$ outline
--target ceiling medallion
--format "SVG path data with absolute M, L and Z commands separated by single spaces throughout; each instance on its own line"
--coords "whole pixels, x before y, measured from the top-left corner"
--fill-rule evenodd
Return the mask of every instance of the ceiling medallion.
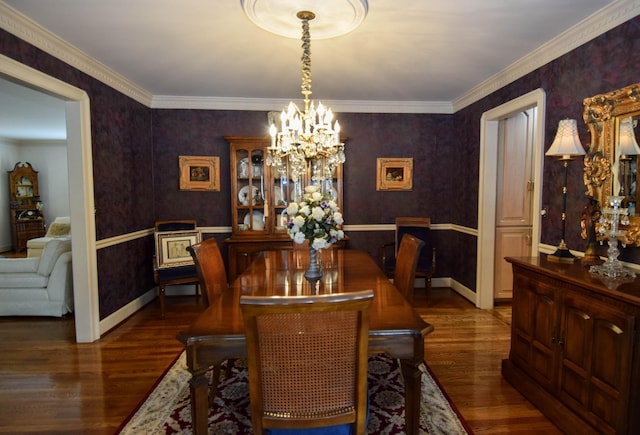
M 300 38 L 300 20 L 297 16 L 298 11 L 307 10 L 315 12 L 313 39 L 325 39 L 340 36 L 351 32 L 361 24 L 368 12 L 368 4 L 366 0 L 241 0 L 242 6 L 245 13 L 254 24 L 274 34 L 291 38 Z

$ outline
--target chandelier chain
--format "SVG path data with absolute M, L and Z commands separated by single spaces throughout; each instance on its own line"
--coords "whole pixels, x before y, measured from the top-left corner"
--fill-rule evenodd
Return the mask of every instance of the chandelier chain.
M 311 56 L 309 18 L 302 19 L 302 47 L 303 53 L 301 58 L 302 62 L 302 83 L 301 88 L 305 103 L 305 111 L 307 110 L 310 100 L 312 82 L 311 73 Z

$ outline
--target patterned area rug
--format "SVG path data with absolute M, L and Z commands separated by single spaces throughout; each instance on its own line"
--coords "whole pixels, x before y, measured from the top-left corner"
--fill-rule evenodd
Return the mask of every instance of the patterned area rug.
M 157 384 L 146 399 L 123 425 L 118 434 L 192 434 L 188 382 L 190 375 L 186 368 L 186 359 L 184 351 Z M 369 378 L 370 412 L 367 433 L 372 434 L 405 434 L 404 413 L 404 384 L 398 360 L 385 355 L 374 355 L 369 358 Z M 222 364 L 221 377 L 214 403 L 209 412 L 209 434 L 251 434 L 251 423 L 248 413 L 249 402 L 248 391 L 247 370 L 244 360 L 229 360 Z M 421 434 L 468 434 L 472 433 L 427 366 L 422 364 L 422 398 L 420 422 Z

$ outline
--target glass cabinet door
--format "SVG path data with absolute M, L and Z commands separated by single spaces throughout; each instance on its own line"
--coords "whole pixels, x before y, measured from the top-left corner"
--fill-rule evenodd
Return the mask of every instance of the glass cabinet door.
M 265 165 L 266 151 L 271 139 L 267 137 L 224 137 L 230 145 L 231 183 L 231 206 L 233 235 L 250 239 L 262 236 L 272 236 L 276 239 L 289 240 L 286 231 L 287 218 L 286 209 L 290 203 L 301 201 L 306 185 L 317 184 L 325 195 L 336 202 L 342 210 L 342 169 L 341 165 L 330 175 L 326 169 L 324 160 L 311 162 L 306 173 L 297 180 L 292 179 L 287 160 L 279 167 Z
M 274 175 L 273 205 L 275 214 L 275 232 L 286 232 L 287 216 L 286 210 L 293 197 L 293 190 L 295 186 L 291 179 L 289 177 L 289 173 L 286 162 L 281 166 L 272 168 Z
M 235 191 L 235 222 L 236 226 L 235 230 L 239 232 L 266 232 L 265 205 L 266 192 L 263 150 L 246 147 L 247 148 L 239 148 L 234 149 L 236 166 Z

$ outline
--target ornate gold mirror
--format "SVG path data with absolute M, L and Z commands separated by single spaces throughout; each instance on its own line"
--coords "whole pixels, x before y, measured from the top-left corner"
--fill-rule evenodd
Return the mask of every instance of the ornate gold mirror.
M 591 131 L 591 146 L 585 157 L 584 182 L 587 189 L 586 194 L 598 202 L 598 207 L 605 207 L 609 196 L 615 195 L 624 196 L 623 207 L 628 209 L 629 223 L 620 227 L 626 233 L 619 237 L 620 241 L 628 246 L 640 246 L 640 193 L 636 187 L 640 179 L 638 172 L 638 155 L 633 153 L 638 151 L 634 128 L 640 119 L 640 83 L 607 93 L 584 99 L 583 119 Z M 597 240 L 605 240 L 606 236 L 596 231 Z M 632 143 L 624 141 L 632 139 Z

